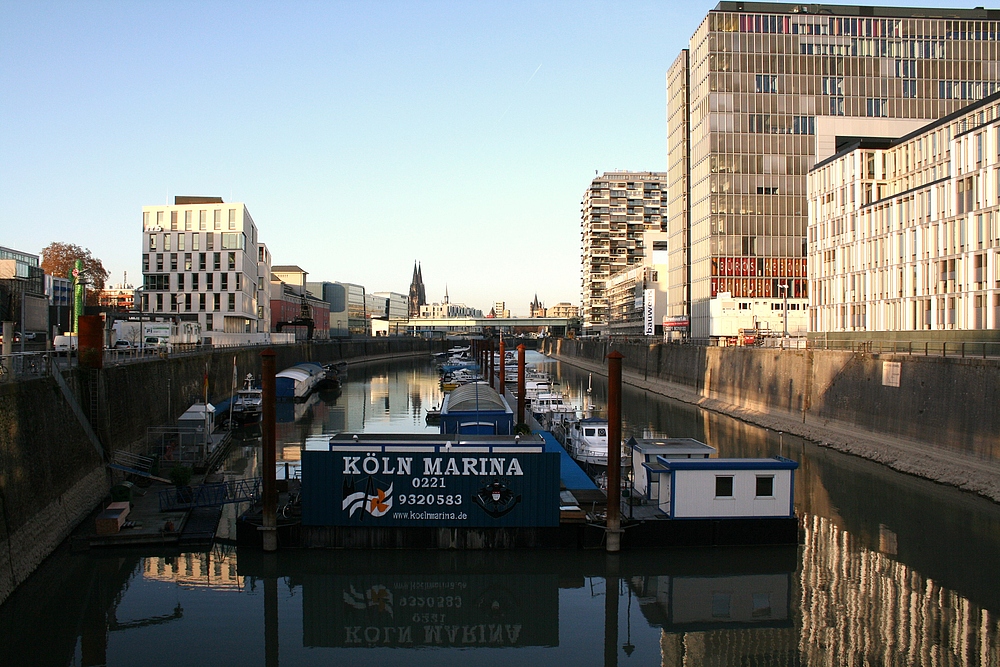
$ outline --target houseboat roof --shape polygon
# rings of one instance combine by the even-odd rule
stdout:
[[[459,386],[446,396],[441,411],[443,415],[456,412],[483,412],[490,411],[511,412],[510,408],[503,398],[485,382],[476,382]]]
[[[793,470],[799,467],[798,462],[779,456],[771,458],[711,458],[689,459],[674,459],[658,456],[656,460],[658,464],[657,468],[664,472],[672,470],[714,470],[718,471],[743,470]]]
[[[530,453],[544,451],[544,440],[537,434],[520,436],[506,435],[438,434],[430,433],[404,434],[342,433],[330,437],[329,444],[330,451],[338,451],[393,452],[441,452],[458,451],[464,453],[485,453],[494,452],[517,453]]]
[[[632,437],[625,444],[633,450],[645,455],[653,454],[686,455],[709,456],[717,452],[716,448],[691,438],[667,438],[639,439]]]

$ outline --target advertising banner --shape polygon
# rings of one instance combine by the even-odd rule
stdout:
[[[655,334],[655,322],[654,318],[655,302],[655,289],[646,289],[644,292],[644,335],[651,336]]]
[[[483,453],[476,452],[462,453],[460,447],[452,451],[372,454],[364,451],[304,451],[302,457],[302,486],[303,524],[320,526],[415,527],[494,527],[513,526],[536,527],[559,526],[559,454],[543,452]]]

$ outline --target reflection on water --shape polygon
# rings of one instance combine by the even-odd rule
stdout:
[[[804,540],[800,548],[661,550],[607,556],[600,552],[369,552],[304,550],[268,555],[218,546],[210,552],[152,555],[59,551],[0,608],[0,665],[198,665],[213,659],[228,664],[298,664],[363,663],[541,665],[565,664],[944,665],[1000,665],[1000,508],[995,504],[762,429],[626,387],[623,407],[626,435],[659,434],[702,439],[727,456],[784,454],[801,462],[796,487],[796,509],[802,519]],[[421,361],[354,369],[340,396],[319,396],[279,424],[280,453],[294,462],[304,442],[343,430],[412,432],[427,430],[423,414],[442,400],[433,367]],[[258,471],[256,430],[241,431],[225,466],[230,473],[252,476]],[[550,361],[562,387],[582,406],[588,375]],[[602,407],[607,393],[603,378],[594,377],[591,399]],[[227,514],[219,533],[232,527]]]

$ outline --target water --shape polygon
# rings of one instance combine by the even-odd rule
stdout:
[[[211,552],[177,554],[71,553],[66,544],[0,608],[0,665],[386,664],[579,665],[739,664],[758,665],[1000,665],[1000,506],[958,491],[893,472],[877,465],[626,387],[623,404],[624,434],[696,437],[718,448],[721,456],[785,455],[798,461],[795,506],[804,526],[804,544],[791,548],[650,550],[609,557],[600,552],[394,552],[288,551],[273,556],[217,545]],[[279,456],[294,466],[300,446],[334,431],[405,432],[437,430],[424,425],[423,412],[442,400],[431,365],[418,361],[353,369],[340,398],[323,396],[279,418]],[[224,465],[230,473],[255,474],[259,444],[249,429]],[[582,405],[589,376],[562,363],[546,362],[573,400]],[[595,376],[590,400],[603,407],[607,385]],[[232,534],[232,515],[220,525],[221,536]]]

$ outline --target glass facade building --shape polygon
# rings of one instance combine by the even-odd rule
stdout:
[[[858,137],[900,137],[995,91],[1000,77],[997,37],[1000,11],[979,9],[928,9],[737,2],[722,2],[708,14],[667,74],[670,276],[668,315],[689,315],[693,338],[713,336],[711,301],[721,297],[762,305],[785,297],[804,308],[808,305],[807,250],[807,174],[814,165]]]

